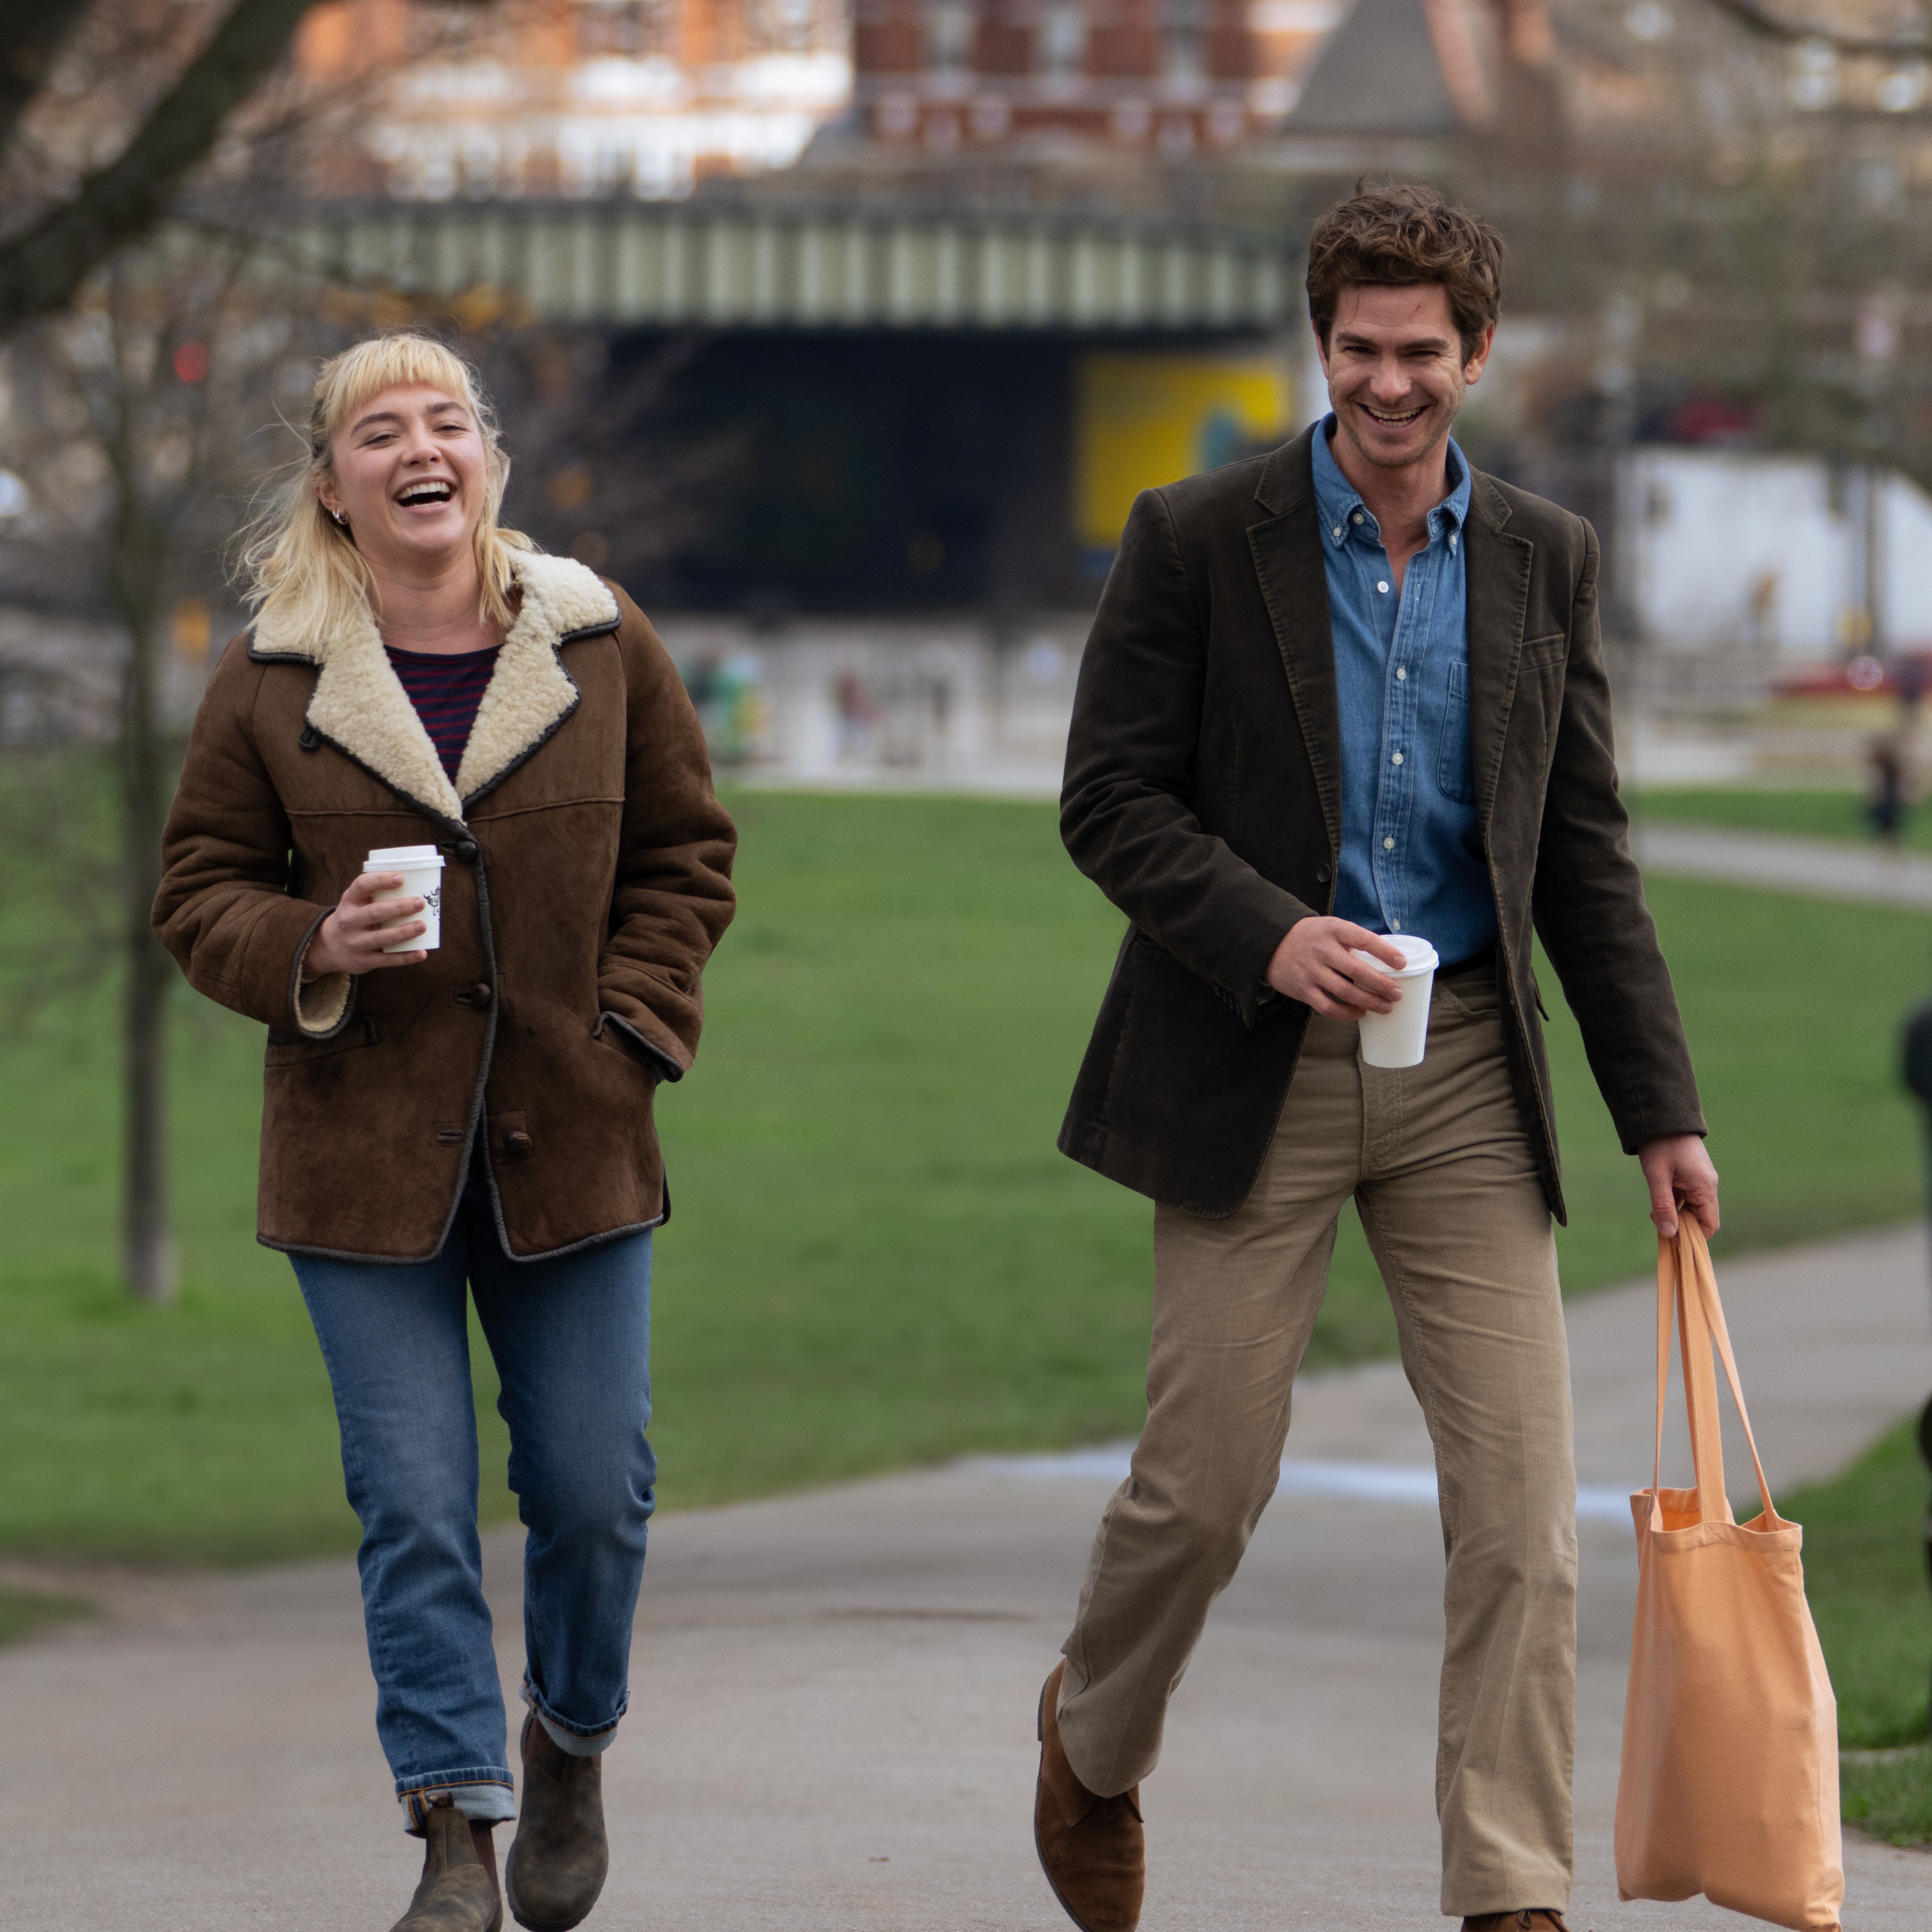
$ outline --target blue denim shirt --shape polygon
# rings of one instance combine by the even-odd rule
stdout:
[[[1398,595],[1377,523],[1337,464],[1328,444],[1336,422],[1331,413],[1312,442],[1313,479],[1322,527],[1342,738],[1341,842],[1334,914],[1375,932],[1412,933],[1432,943],[1445,964],[1479,952],[1495,938],[1497,914],[1486,866],[1474,853],[1476,814],[1469,734],[1466,580],[1461,536],[1471,498],[1470,468],[1452,440],[1447,446],[1450,494],[1428,516],[1428,545],[1408,560]]]

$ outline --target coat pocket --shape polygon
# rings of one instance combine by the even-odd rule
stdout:
[[[381,1036],[376,1020],[370,1016],[356,1016],[341,1033],[322,1039],[271,1030],[267,1036],[264,1071],[269,1072],[306,1065],[377,1043]]]
[[[682,1078],[682,1070],[620,1016],[606,1010],[601,1012],[591,1030],[593,1037],[650,1075],[655,1082],[676,1082]]]
[[[1448,665],[1448,688],[1437,747],[1436,783],[1441,794],[1454,802],[1466,804],[1475,802],[1471,740],[1468,674],[1466,661],[1456,660]]]

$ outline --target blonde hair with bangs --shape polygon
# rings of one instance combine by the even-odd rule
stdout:
[[[321,502],[317,486],[333,479],[333,440],[356,409],[386,389],[408,385],[428,385],[460,401],[472,417],[484,446],[488,486],[473,538],[481,590],[479,615],[507,631],[512,620],[513,551],[537,548],[527,536],[500,525],[498,515],[511,467],[494,412],[478,375],[462,357],[436,338],[414,330],[398,330],[365,338],[322,363],[314,388],[305,458],[270,494],[242,535],[239,556],[246,598],[259,619],[272,616],[279,632],[307,646],[316,646],[364,616],[380,614],[378,586],[350,532],[337,524]]]

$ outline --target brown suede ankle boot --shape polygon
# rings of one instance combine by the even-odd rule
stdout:
[[[1042,1693],[1037,1726],[1042,1752],[1036,1798],[1035,1838],[1040,1860],[1056,1898],[1082,1932],[1132,1932],[1140,1917],[1144,1885],[1144,1833],[1136,1786],[1117,1796],[1102,1798],[1086,1788],[1073,1771],[1061,1746],[1057,1716],[1057,1700],[1064,1662],[1052,1671]]]
[[[556,1746],[532,1711],[526,1718],[520,1742],[524,1779],[518,1829],[505,1865],[505,1886],[509,1906],[518,1924],[533,1932],[568,1932],[589,1914],[600,1894],[608,1869],[608,1851],[601,1794],[601,1756],[574,1756]]]
[[[453,1806],[444,1802],[428,1810],[424,1826],[425,1852],[423,1873],[408,1910],[391,1932],[501,1932],[502,1912],[493,1868],[484,1864],[469,1820]]]

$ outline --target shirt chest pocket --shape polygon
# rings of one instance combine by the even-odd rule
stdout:
[[[1444,797],[1456,802],[1467,804],[1475,802],[1470,733],[1470,707],[1467,661],[1454,661],[1448,667],[1447,690],[1438,736],[1436,778],[1438,788]]]

